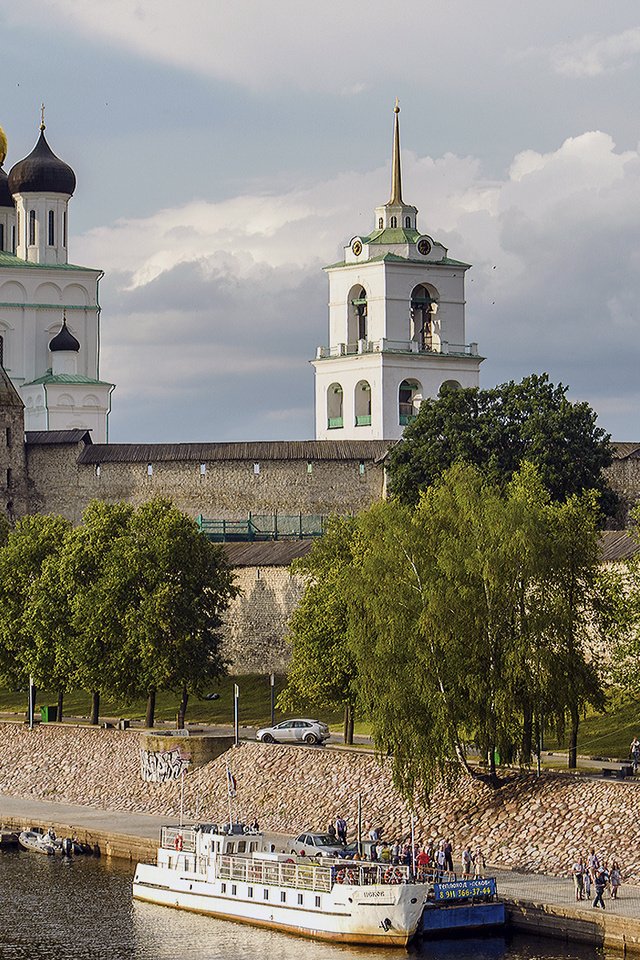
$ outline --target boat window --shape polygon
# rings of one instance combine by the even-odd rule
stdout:
[[[223,882],[221,885],[221,892],[224,893],[226,892],[226,883]]]
[[[264,900],[268,900],[269,898],[269,893],[268,889],[265,888],[263,891],[263,896]]]
[[[281,891],[281,902],[284,903],[286,902],[286,893],[285,891]]]
[[[229,854],[233,854],[235,849],[235,844],[232,842],[230,842],[227,847],[227,851]]]
[[[236,895],[237,891],[237,886],[234,884],[233,883],[231,890],[232,895]]]
[[[319,908],[321,904],[321,898],[320,896],[316,896],[315,899],[315,906]]]
[[[239,841],[238,846],[238,853],[244,853],[246,850],[246,843],[243,839],[243,841]]]
[[[298,893],[298,905],[302,905],[303,903],[303,894]]]
[[[258,846],[257,842],[251,842],[249,848],[249,852],[251,852],[256,851]]]
[[[248,897],[251,898],[253,897],[253,887],[251,886],[249,886],[247,892]]]

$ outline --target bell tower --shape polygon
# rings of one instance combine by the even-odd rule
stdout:
[[[344,260],[325,268],[329,278],[329,345],[318,347],[314,358],[316,435],[318,439],[397,439],[416,415],[424,396],[436,397],[441,390],[479,385],[480,358],[477,343],[466,343],[464,278],[469,264],[450,258],[444,245],[418,229],[417,208],[404,202],[402,192],[399,119],[400,108],[395,100],[390,200],[375,209],[373,231],[366,236],[355,236],[344,249]]]

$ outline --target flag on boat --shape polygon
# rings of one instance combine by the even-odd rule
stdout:
[[[237,784],[236,779],[228,766],[226,769],[227,776],[228,792],[228,797],[235,797],[237,792]]]

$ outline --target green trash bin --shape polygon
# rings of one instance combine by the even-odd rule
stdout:
[[[46,723],[49,722],[55,722],[57,718],[57,705],[45,705],[41,707],[41,721]]]

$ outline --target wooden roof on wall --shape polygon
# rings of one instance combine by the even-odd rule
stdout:
[[[163,461],[193,461],[197,462],[236,461],[298,460],[315,462],[322,461],[375,461],[383,457],[393,441],[321,440],[303,441],[280,441],[156,444],[90,444],[79,455],[79,463],[88,464],[116,462],[121,463],[157,463]]]
[[[312,548],[315,539],[306,540],[276,541],[243,543],[241,542],[221,544],[228,561],[233,567],[274,566],[289,566],[292,561],[306,555]]]

